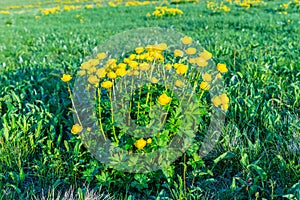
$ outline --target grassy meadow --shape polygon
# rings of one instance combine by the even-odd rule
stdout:
[[[119,1],[112,2],[90,1],[37,1],[31,0],[24,2],[3,0],[0,4],[0,180],[0,200],[15,199],[174,199],[300,199],[300,36],[300,1],[295,0],[283,1],[253,1],[249,4],[235,3],[231,1],[206,1],[192,2],[176,1],[136,6],[129,6]],[[74,123],[68,84],[72,89],[75,78],[67,84],[61,80],[62,74],[69,74],[75,77],[82,63],[91,55],[95,47],[116,34],[144,27],[153,27],[168,28],[191,37],[212,54],[215,63],[226,63],[228,70],[223,76],[227,94],[230,101],[223,130],[217,144],[207,156],[199,159],[188,152],[177,159],[169,168],[148,173],[127,173],[108,167],[96,159],[83,144],[80,138],[70,132]],[[158,5],[180,9],[184,14],[164,16],[156,16],[152,15]],[[192,146],[200,146],[201,137],[197,137]],[[72,4],[79,7],[66,8]],[[61,6],[54,11],[44,10],[56,8]],[[205,135],[206,127],[200,132]]]

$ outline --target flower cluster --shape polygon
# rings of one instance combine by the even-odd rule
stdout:
[[[200,50],[196,48],[196,44],[191,37],[186,36],[181,38],[179,46],[169,46],[165,43],[159,43],[136,47],[129,53],[123,54],[123,56],[117,57],[110,55],[110,52],[102,52],[98,53],[92,58],[82,63],[78,72],[79,77],[86,81],[87,84],[86,89],[95,88],[98,93],[97,95],[100,99],[97,100],[99,112],[100,116],[103,108],[99,109],[106,104],[103,102],[109,100],[112,106],[113,101],[112,94],[122,89],[122,87],[127,88],[129,84],[134,84],[135,76],[146,78],[145,87],[149,89],[144,92],[140,91],[140,96],[143,92],[144,97],[135,98],[135,101],[145,101],[147,105],[141,106],[142,102],[135,103],[138,107],[136,116],[145,119],[143,108],[147,107],[151,108],[154,104],[158,104],[162,109],[171,110],[174,103],[179,101],[167,88],[164,83],[168,82],[175,87],[184,93],[191,82],[188,81],[193,79],[192,84],[194,86],[193,91],[190,95],[197,91],[203,94],[207,90],[214,88],[214,83],[222,78],[222,74],[228,71],[226,64],[218,63],[215,69],[211,69],[212,53],[206,50]],[[151,145],[157,145],[159,136],[154,136],[151,138],[146,139],[135,136],[132,139],[137,150],[143,150],[148,145],[151,150]],[[217,96],[212,96],[211,100],[214,106],[224,111],[228,110],[229,104],[229,98],[224,92],[220,92]],[[72,134],[77,134],[82,131],[81,125],[75,124],[72,129]],[[116,131],[113,126],[112,131],[116,144],[122,136]],[[61,79],[66,83],[72,79],[71,75],[64,74]],[[110,107],[111,118],[112,125],[114,122],[114,110]],[[108,98],[101,98],[101,91],[104,91]],[[109,137],[106,132],[102,131],[104,138]],[[135,95],[133,90],[128,96]],[[99,116],[101,125],[103,119]],[[127,94],[127,90],[122,92]]]
[[[155,4],[157,3],[153,1],[127,1],[125,4],[125,6],[141,6]]]
[[[153,16],[158,17],[169,16],[173,16],[182,15],[183,13],[183,11],[177,8],[173,8],[161,7],[156,7],[155,11],[151,14],[149,12],[146,16],[148,17]]]

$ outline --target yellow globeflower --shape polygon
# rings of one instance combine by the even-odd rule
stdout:
[[[83,127],[78,124],[76,124],[72,126],[71,132],[72,134],[76,134],[80,133],[83,129]]]
[[[187,72],[188,68],[188,66],[183,64],[179,64],[179,65],[176,70],[176,73],[181,74],[185,74]]]
[[[222,104],[221,107],[221,109],[225,111],[228,110],[229,104]]]
[[[136,58],[136,54],[131,54],[129,57],[130,60],[135,60]]]
[[[222,78],[222,77],[221,73],[219,73],[215,76],[220,79]]]
[[[222,94],[219,96],[221,100],[222,104],[228,104],[229,102],[229,96],[228,98],[227,94],[223,93],[225,94]]]
[[[101,83],[101,87],[108,89],[112,87],[113,85],[114,84],[110,81],[103,81],[105,82]]]
[[[145,140],[142,138],[138,140],[133,144],[139,149],[143,149],[146,145],[147,144],[146,140]]]
[[[158,99],[159,104],[164,105],[168,104],[168,103],[173,99],[169,97],[165,94],[162,94]]]
[[[166,50],[168,48],[167,44],[163,43],[159,43],[161,44],[158,44],[158,47],[162,50]]]
[[[81,64],[81,69],[85,69],[85,70],[89,69],[91,65],[90,64],[89,62],[85,62]]]
[[[86,73],[86,71],[84,70],[80,70],[79,72],[78,70],[78,75],[81,76],[85,75]]]
[[[142,47],[137,47],[135,50],[137,54],[141,54],[144,50],[144,48]]]
[[[198,57],[197,59],[196,57],[196,62],[198,66],[203,67],[207,66],[208,64],[208,62],[204,59],[202,57]]]
[[[208,82],[202,81],[200,85],[200,88],[204,90],[209,90],[210,88],[210,84]]]
[[[99,83],[99,79],[96,77],[98,76],[92,75],[90,77],[89,75],[88,82],[91,83],[93,85],[97,85]]]
[[[91,66],[95,67],[96,66],[100,63],[98,59],[91,59],[89,62]]]
[[[126,75],[127,72],[126,69],[122,68],[120,68],[116,70],[116,74],[119,76],[124,77],[122,76]]]
[[[197,62],[197,58],[189,58],[188,62],[191,64],[196,64]]]
[[[135,61],[132,61],[127,64],[133,69],[137,68],[139,64],[139,63]]]
[[[168,62],[165,66],[166,69],[168,70],[172,69],[172,65],[169,63]]]
[[[178,80],[175,81],[175,86],[180,88],[183,87],[184,83],[182,81]]]
[[[151,80],[151,82],[155,84],[159,82],[159,79],[158,79],[154,77],[152,77]]]
[[[209,81],[207,82],[212,81],[212,78],[210,74],[206,73],[202,76],[204,82],[205,81]]]
[[[72,78],[72,76],[68,74],[63,74],[62,78],[60,79],[64,82],[69,82]]]
[[[188,45],[186,44],[191,44],[192,43],[192,39],[193,38],[186,36],[182,38],[181,41],[183,44]]]
[[[151,144],[152,142],[152,138],[148,138],[146,142],[148,143],[146,144]]]
[[[218,63],[217,66],[218,71],[220,71],[222,73],[228,72],[228,70],[226,66],[226,64]]]
[[[177,57],[182,57],[184,53],[184,52],[178,49],[174,50],[174,56]]]
[[[149,63],[144,62],[140,64],[139,69],[142,70],[149,70],[150,68],[150,67]]]
[[[209,61],[212,57],[212,54],[209,52],[205,50],[199,54],[199,58],[200,57],[207,61],[208,59]]]
[[[110,71],[107,75],[108,78],[115,79],[117,77],[116,73],[111,71],[111,73]]]
[[[222,104],[221,98],[218,96],[215,97],[211,99],[211,100],[213,104],[217,107]]]
[[[191,55],[196,54],[196,50],[197,52],[196,48],[195,48],[189,47],[191,48],[188,48],[184,51],[188,54]]]
[[[102,52],[102,53],[97,54],[96,58],[97,56],[97,59],[102,60],[106,58],[107,57],[106,53]]]
[[[105,77],[107,72],[106,72],[105,68],[100,68],[96,71],[96,75],[100,78],[104,78]]]
[[[97,71],[97,68],[95,67],[90,67],[87,72],[89,73],[87,74],[92,74]]]

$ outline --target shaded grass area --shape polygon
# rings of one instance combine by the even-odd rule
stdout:
[[[147,13],[153,11],[155,7],[110,7],[59,13],[35,19],[32,14],[14,15],[0,15],[0,87],[0,113],[1,117],[0,132],[0,199],[16,199],[33,198],[54,185],[66,190],[72,185],[78,189],[89,183],[97,189],[101,184],[104,190],[119,199],[154,199],[158,196],[173,199],[185,198],[196,199],[250,199],[261,198],[274,199],[283,197],[300,198],[300,165],[299,161],[300,141],[299,125],[300,97],[300,66],[299,11],[292,10],[286,15],[280,15],[272,10],[280,3],[271,2],[265,7],[252,8],[248,10],[237,8],[228,13],[212,13],[205,8],[205,4],[195,5],[179,5],[185,14],[181,17],[171,17],[159,19],[145,17]],[[60,75],[65,72],[74,74],[84,59],[89,56],[93,49],[111,35],[140,27],[155,27],[170,28],[188,35],[198,40],[204,48],[213,53],[216,62],[226,62],[230,72],[225,75],[225,80],[231,102],[222,137],[214,151],[201,160],[197,169],[189,168],[187,176],[187,191],[183,190],[182,182],[183,158],[179,159],[177,164],[179,177],[174,175],[169,181],[161,171],[150,174],[125,174],[106,167],[93,158],[80,142],[69,133],[73,122],[66,85],[60,81]],[[84,24],[79,22],[77,15],[84,17]]]

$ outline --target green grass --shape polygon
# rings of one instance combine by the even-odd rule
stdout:
[[[82,194],[87,183],[93,188],[97,189],[101,186],[104,193],[109,193],[118,199],[168,199],[258,199],[280,199],[284,196],[293,199],[300,199],[300,126],[299,122],[300,102],[300,31],[299,10],[290,7],[288,15],[280,15],[272,10],[281,3],[272,0],[265,6],[255,7],[248,10],[235,7],[228,13],[213,13],[206,9],[204,2],[199,5],[185,4],[179,6],[184,12],[183,17],[152,18],[147,20],[146,13],[154,11],[154,6],[134,7],[102,7],[87,10],[83,9],[35,18],[35,13],[28,13],[12,15],[0,15],[0,166],[0,199],[35,199],[50,188],[57,188],[61,191],[68,190],[72,184],[78,195]],[[70,133],[73,121],[66,84],[59,80],[63,72],[75,74],[83,60],[92,52],[93,48],[114,34],[141,27],[154,27],[171,28],[197,39],[205,49],[213,53],[216,62],[225,62],[230,70],[224,77],[231,102],[223,133],[218,144],[210,154],[197,164],[197,169],[188,168],[186,177],[187,191],[182,184],[183,157],[176,161],[178,176],[167,177],[160,171],[149,174],[130,174],[118,172],[103,165],[90,154],[78,139]],[[80,24],[76,14],[84,17],[84,23]]]

